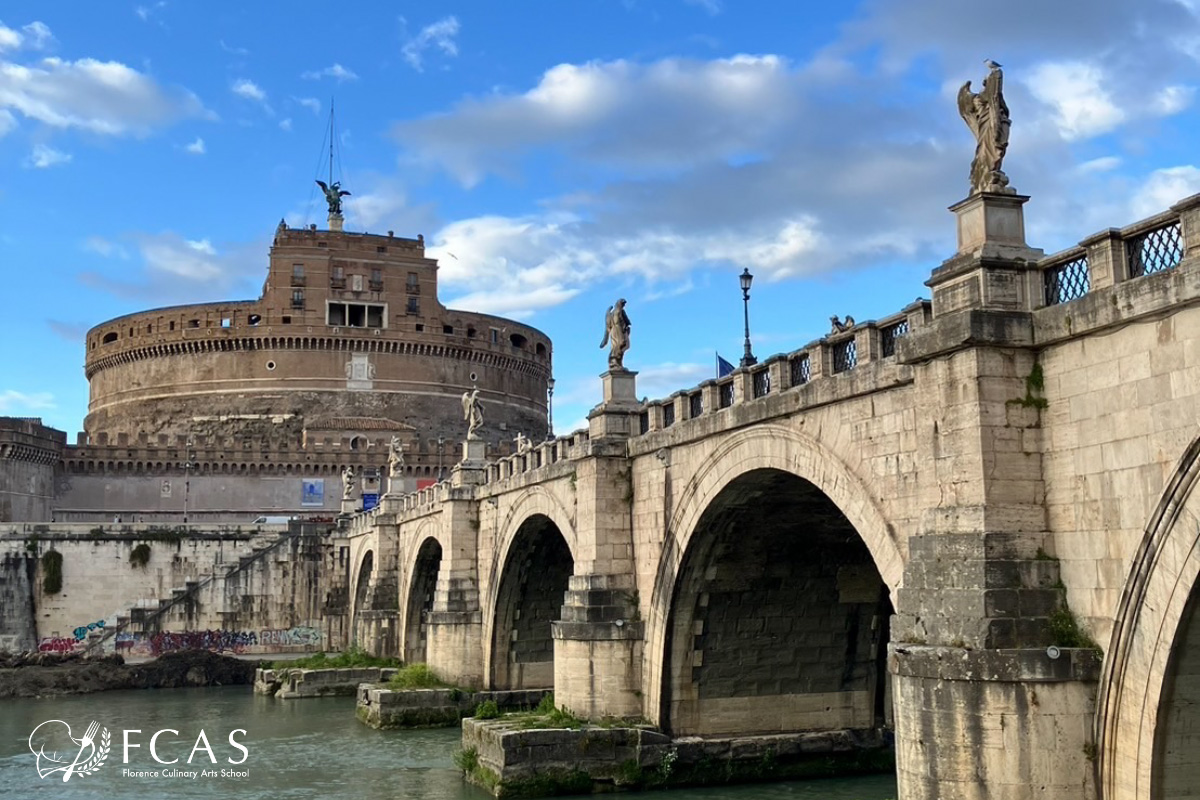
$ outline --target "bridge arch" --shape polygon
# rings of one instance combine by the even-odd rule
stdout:
[[[353,633],[357,639],[360,618],[365,609],[370,583],[374,570],[374,549],[367,549],[363,554],[354,572],[355,582],[352,589],[353,605],[352,609]]]
[[[704,704],[704,678],[724,674],[732,681],[747,680],[744,666],[703,660],[710,654],[692,648],[707,634],[716,648],[733,646],[757,664],[758,696],[763,699],[765,717],[791,704],[799,709],[806,702],[845,702],[835,692],[858,692],[845,716],[845,727],[871,728],[887,708],[882,704],[886,681],[884,654],[891,593],[900,583],[904,561],[893,531],[864,482],[823,443],[784,426],[773,425],[744,430],[729,436],[704,458],[702,467],[685,485],[672,516],[656,578],[647,623],[647,648],[657,656],[647,660],[646,709],[675,734],[751,732],[701,721],[720,719],[722,707],[750,708],[744,687],[709,685],[709,696],[722,696],[722,702]],[[792,632],[763,630],[762,638],[749,631],[765,613],[776,613],[777,623],[786,628],[795,618],[818,627],[812,639],[831,636],[826,648],[843,648],[845,680],[826,675],[829,690],[820,699],[790,690],[808,677],[769,675],[771,664],[793,658],[765,647],[748,656],[745,647],[759,641],[786,643]],[[816,586],[836,599],[819,610],[829,618],[819,624],[794,598],[801,589],[808,598]],[[705,609],[718,594],[732,605],[750,604],[736,613],[746,620],[747,630],[739,631],[730,609]],[[823,521],[813,543],[802,537],[795,521],[818,515]],[[731,575],[728,564],[738,564],[742,575]],[[686,660],[699,662],[694,672]],[[733,584],[721,584],[723,573]]]
[[[547,501],[548,495],[540,491],[537,496],[524,499],[518,506],[529,514],[510,513],[509,518],[520,520],[503,539],[489,579],[490,597],[485,618],[484,645],[484,666],[487,683],[495,689],[550,688],[554,683],[554,645],[551,631],[552,625],[559,617],[575,562],[573,529],[562,530],[559,520],[566,521],[560,505]],[[540,511],[532,511],[533,506],[548,510],[558,519]]]
[[[1200,736],[1185,729],[1197,729],[1195,717],[1179,724],[1200,701],[1200,585],[1200,492],[1194,491],[1200,480],[1200,438],[1186,450],[1148,523],[1135,555],[1114,616],[1114,626],[1106,653],[1097,706],[1097,738],[1102,798],[1117,800],[1186,796],[1177,790],[1200,782]]]
[[[443,546],[435,535],[415,539],[420,542],[411,568],[408,572],[407,589],[407,601],[405,606],[403,659],[405,663],[427,662],[427,625],[426,614],[432,610],[443,556]]]

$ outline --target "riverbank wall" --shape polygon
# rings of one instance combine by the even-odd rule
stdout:
[[[475,713],[480,704],[487,702],[495,703],[498,712],[526,711],[537,706],[551,689],[479,691],[455,688],[393,690],[387,688],[366,684],[359,687],[357,695],[356,717],[371,728],[383,729],[451,727]]]
[[[7,552],[0,552],[0,652],[21,652],[36,649],[38,640],[34,604],[34,579],[36,568],[36,558],[32,552],[16,550]]]
[[[256,694],[271,696],[280,699],[300,699],[333,696],[356,696],[360,685],[386,683],[397,672],[397,668],[353,668],[299,669],[285,668],[258,669],[255,675],[254,690]]]
[[[116,523],[108,525],[44,524],[0,526],[0,594],[30,597],[35,621],[33,635],[3,632],[19,629],[19,602],[3,604],[0,650],[36,649],[42,652],[119,653],[130,658],[149,658],[180,650],[201,650],[237,654],[279,654],[343,649],[347,644],[345,615],[348,592],[348,546],[326,525],[197,525],[172,527]]]
[[[759,782],[889,772],[895,768],[890,738],[880,731],[847,730],[718,738],[671,738],[647,726],[605,727],[582,725],[577,728],[531,728],[526,714],[490,720],[470,718],[463,721],[462,749],[456,760],[468,780],[498,797],[529,797]]]

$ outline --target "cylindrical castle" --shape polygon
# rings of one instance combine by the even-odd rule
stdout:
[[[508,319],[446,308],[437,299],[437,262],[425,256],[423,239],[287,227],[281,222],[270,251],[269,268],[261,299],[169,307],[126,315],[98,325],[88,332],[85,367],[90,389],[89,412],[84,425],[88,444],[100,446],[197,436],[309,450],[344,439],[354,448],[356,431],[362,430],[364,446],[382,430],[412,442],[413,451],[424,451],[429,441],[460,442],[467,434],[460,397],[477,385],[485,414],[482,438],[497,446],[521,433],[536,440],[547,434],[547,382],[551,375],[551,342],[543,332]]]

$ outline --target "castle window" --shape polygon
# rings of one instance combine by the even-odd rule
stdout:
[[[305,304],[304,293],[303,289],[294,289],[292,295],[292,308],[303,309]]]
[[[382,272],[380,268],[372,268],[370,276],[370,290],[375,291],[381,291],[383,287]]]
[[[175,322],[170,320],[169,325],[169,331],[174,331],[175,329]]]
[[[407,276],[406,291],[411,294],[419,294],[419,278],[418,273],[413,272],[409,272]]]
[[[477,334],[476,328],[472,327],[468,327],[466,334],[468,338],[475,338]]]
[[[490,332],[490,342],[494,344],[499,343],[499,330],[491,327]]]
[[[292,319],[291,316],[285,315],[281,317],[281,324],[287,325],[291,323]]]
[[[523,349],[527,343],[526,337],[520,334],[513,333],[515,334],[510,335],[510,342],[514,348]]]
[[[115,332],[111,332],[103,336],[102,343],[105,344],[115,342],[118,338],[118,334]]]
[[[345,289],[345,281],[344,268],[341,266],[332,266],[330,284],[331,282],[331,288]]]
[[[547,351],[544,344],[539,342],[536,346],[536,354],[539,356],[545,356]]]
[[[304,264],[293,264],[291,284],[293,286],[305,286],[305,279]]]
[[[455,332],[453,326],[449,325],[443,325],[443,333],[447,335],[451,335]]]
[[[328,302],[327,307],[327,324],[336,327],[344,326],[349,327],[363,327],[380,328],[385,327],[386,311],[386,305],[354,303]]]
[[[415,330],[418,332],[423,332],[424,330],[424,325],[418,322],[415,326]]]
[[[228,328],[232,327],[232,318],[221,318],[221,328]]]
[[[200,328],[200,319],[193,319],[188,322],[190,328]]]
[[[406,314],[411,315],[417,315],[420,313],[419,304],[419,298],[415,297],[407,297]]]
[[[385,246],[377,246],[376,250],[378,254],[379,253],[386,253],[387,251],[387,247]]]
[[[261,315],[255,314],[249,314],[248,317],[248,324],[251,326],[256,326],[260,324],[261,320]]]
[[[153,331],[153,325],[148,323],[146,332],[148,333],[152,333]]]

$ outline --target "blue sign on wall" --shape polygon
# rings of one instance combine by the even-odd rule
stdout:
[[[378,505],[379,495],[376,493],[362,493],[363,511],[370,510]]]
[[[319,478],[317,479],[302,479],[302,489],[301,506],[309,506],[324,507],[324,479]]]

